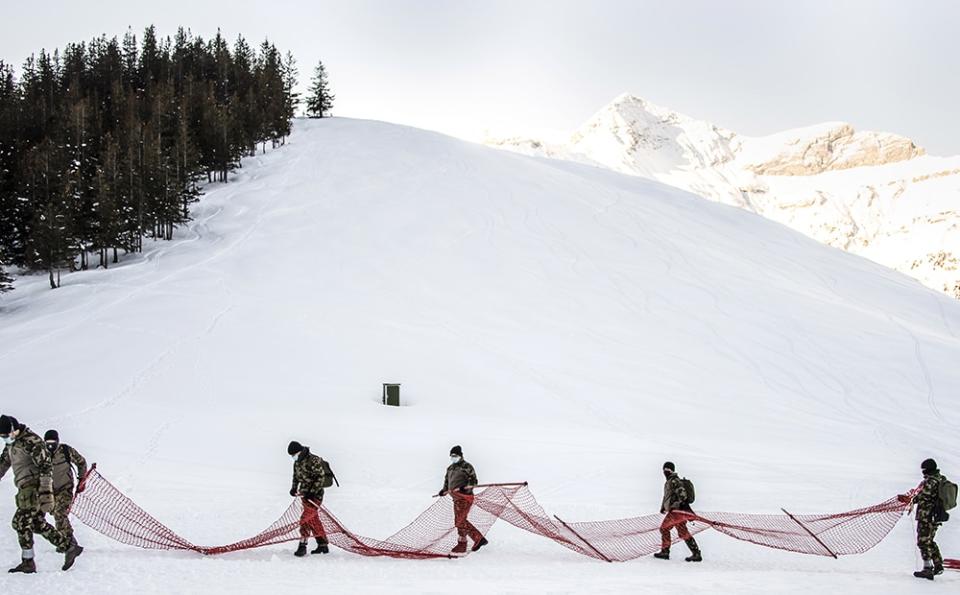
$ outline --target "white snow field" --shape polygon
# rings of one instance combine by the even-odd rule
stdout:
[[[210,186],[189,228],[118,267],[65,276],[61,290],[49,291],[44,276],[18,278],[16,291],[0,299],[0,408],[40,432],[53,427],[141,506],[195,544],[215,545],[254,535],[287,507],[291,468],[286,442],[296,438],[330,461],[343,486],[329,490],[325,503],[348,527],[365,536],[387,537],[432,503],[453,444],[461,444],[483,482],[527,480],[545,509],[568,520],[610,519],[654,512],[659,508],[665,459],[697,483],[697,509],[705,511],[828,513],[873,504],[918,484],[920,460],[933,455],[947,476],[960,477],[960,303],[864,258],[830,248],[770,220],[651,181],[590,167],[503,152],[414,129],[367,120],[298,121],[286,147],[245,161],[233,184]],[[292,543],[216,557],[133,549],[77,527],[86,551],[67,574],[49,545],[38,539],[38,575],[0,575],[0,591],[20,593],[365,593],[920,593],[956,591],[960,573],[948,571],[931,585],[910,576],[918,562],[911,521],[904,519],[879,547],[863,555],[834,560],[765,549],[707,531],[699,536],[706,561],[687,565],[682,543],[673,558],[606,565],[504,524],[492,528],[489,547],[465,559],[418,561],[362,558],[335,549],[329,556],[294,559]],[[947,557],[960,557],[960,518],[944,525],[938,541]],[[5,525],[0,531],[0,559],[13,567],[20,557],[14,532]],[[402,382],[400,409],[380,405],[381,382]],[[13,481],[0,482],[0,518],[14,514]]]

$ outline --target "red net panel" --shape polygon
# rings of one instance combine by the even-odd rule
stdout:
[[[224,546],[197,546],[173,532],[126,497],[93,468],[85,479],[84,489],[76,498],[70,511],[91,528],[122,543],[149,549],[190,550],[209,555],[248,549],[324,534],[332,545],[360,555],[418,559],[448,557],[463,533],[475,543],[499,518],[523,530],[548,538],[582,555],[606,561],[625,561],[654,553],[664,546],[711,528],[735,538],[768,547],[807,554],[833,556],[863,553],[880,542],[910,506],[893,498],[876,505],[839,514],[817,515],[774,515],[676,512],[668,516],[657,514],[618,520],[567,523],[547,514],[524,484],[493,485],[478,490],[475,497],[441,497],[409,525],[382,541],[352,533],[323,506],[304,512],[304,504],[296,499],[278,520],[255,536]],[[946,560],[946,567],[960,570],[960,561]]]

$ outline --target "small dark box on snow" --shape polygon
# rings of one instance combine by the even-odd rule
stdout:
[[[400,384],[384,383],[383,386],[383,404],[390,406],[400,406]]]

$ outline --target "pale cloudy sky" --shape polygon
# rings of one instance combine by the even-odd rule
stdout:
[[[304,82],[318,58],[326,63],[337,97],[335,115],[389,120],[479,140],[487,131],[497,134],[571,130],[618,94],[626,92],[746,134],[760,134],[831,120],[848,120],[861,129],[885,130],[907,135],[935,154],[960,154],[960,2],[948,0],[843,0],[559,1],[364,0],[340,1],[248,0],[220,1],[46,0],[39,2],[7,0],[0,12],[0,59],[19,65],[29,53],[106,33],[120,36],[130,25],[137,33],[153,22],[161,35],[172,35],[180,24],[207,38],[220,27],[230,39],[241,33],[254,43],[266,36],[297,57]]]

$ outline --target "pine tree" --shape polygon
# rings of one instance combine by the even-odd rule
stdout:
[[[306,104],[306,110],[308,115],[312,118],[321,118],[329,115],[332,108],[335,95],[331,92],[327,73],[321,60],[316,67],[307,99]]]
[[[299,81],[299,71],[296,64],[296,61],[292,53],[288,51],[283,62],[283,69],[284,87],[286,100],[284,108],[284,115],[288,121],[296,116],[296,111],[300,103],[300,95],[296,91],[296,87]]]

